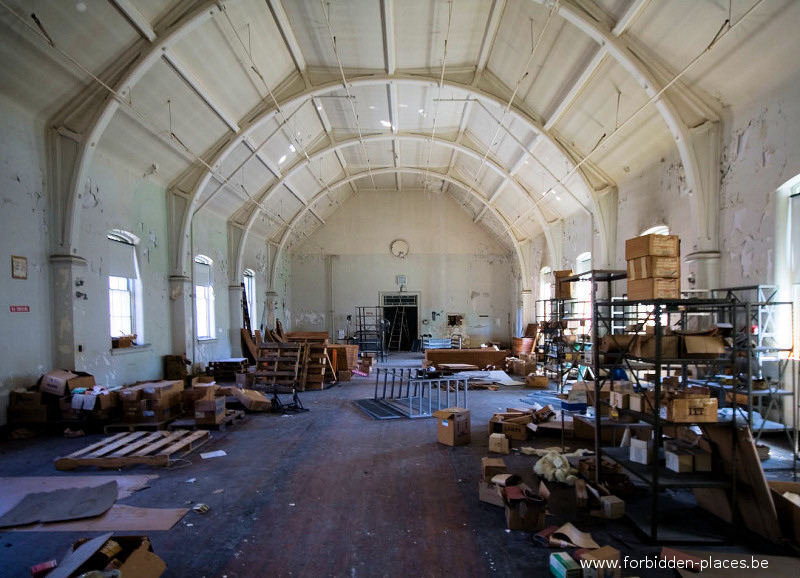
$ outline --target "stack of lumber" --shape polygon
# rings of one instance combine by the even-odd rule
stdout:
[[[246,358],[230,358],[228,359],[217,360],[209,362],[206,372],[209,375],[213,376],[215,381],[220,382],[235,382],[237,373],[248,371],[249,366]]]

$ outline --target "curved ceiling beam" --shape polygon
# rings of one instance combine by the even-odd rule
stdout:
[[[272,283],[275,277],[280,257],[285,248],[294,226],[309,212],[315,203],[325,197],[329,190],[347,185],[353,181],[369,177],[368,172],[364,171],[358,174],[348,176],[333,183],[326,190],[321,190],[294,216],[285,229],[278,245],[274,259],[272,263],[269,280],[270,286],[269,290],[273,290]],[[510,233],[519,264],[520,264],[523,282],[523,289],[529,289],[529,282],[526,263],[522,250],[521,244],[513,237],[513,233]],[[371,169],[372,175],[393,174],[399,171],[405,173],[421,175],[427,174],[425,169],[406,167],[389,167],[381,169]],[[448,175],[443,175],[439,173],[430,173],[434,178],[448,182],[460,188],[470,191],[470,186]],[[492,207],[489,208],[501,222],[507,222],[503,216]],[[471,194],[481,202],[486,203],[485,199],[475,191],[471,189]]]
[[[176,264],[176,273],[186,269],[186,261],[189,226],[198,203],[200,194],[214,176],[210,170],[206,169],[191,193],[179,240],[178,260]],[[240,122],[241,131],[225,145],[208,164],[213,167],[217,167],[261,125],[274,119],[278,113],[278,108],[272,108],[251,119],[248,123]],[[393,84],[424,85],[434,88],[438,87],[438,80],[433,78],[381,74],[348,79],[348,85],[355,87]],[[510,107],[509,114],[513,117],[546,140],[560,152],[569,166],[575,166],[571,156],[561,143],[545,130],[541,124],[515,107]],[[341,89],[341,82],[334,81],[315,86],[278,104],[280,108],[296,108],[307,101]],[[443,86],[462,91],[478,100],[482,100],[495,105],[502,109],[507,106],[506,102],[495,95],[470,85],[445,80]],[[594,190],[582,170],[578,169],[576,173],[591,199],[593,213],[599,210]],[[605,248],[607,244],[605,231],[600,230],[601,246]],[[525,155],[535,156],[531,150],[522,147]],[[257,152],[250,152],[253,157]]]
[[[73,237],[78,215],[76,202],[82,186],[87,180],[90,167],[92,163],[96,146],[121,103],[119,99],[128,97],[132,88],[170,48],[192,31],[215,15],[228,0],[210,0],[184,16],[180,22],[173,25],[169,32],[155,43],[144,41],[142,53],[133,68],[114,86],[114,91],[94,118],[85,136],[80,143],[74,172],[67,195],[61,246],[73,253],[77,253]]]
[[[311,163],[327,155],[336,153],[346,148],[360,145],[362,141],[365,143],[391,141],[417,141],[425,143],[431,142],[431,138],[426,136],[400,133],[396,134],[383,134],[367,136],[362,139],[355,138],[338,142],[315,153],[310,157],[297,164],[280,179],[256,195],[258,205],[265,203],[274,192],[286,185],[287,180],[304,169]],[[494,196],[487,198],[471,187],[463,186],[484,205],[484,211],[491,211],[500,221],[506,225],[505,230],[515,246],[519,244],[512,231],[514,227],[497,209],[491,201]],[[509,184],[514,185],[523,196],[530,198],[530,193],[506,170],[490,159],[486,159],[486,165],[504,180],[502,186]],[[466,155],[478,161],[484,160],[482,155],[464,145],[437,137],[432,140],[437,144]],[[258,215],[258,210],[254,210],[245,224],[234,271],[238,274],[242,267],[241,262],[246,241]],[[537,209],[535,213],[545,234],[549,226],[537,205],[533,205]],[[326,193],[331,186],[318,188],[311,200],[306,200],[302,203],[308,208],[319,198],[318,194],[324,188]],[[411,172],[412,167],[391,167],[385,170],[399,170],[406,168]],[[451,182],[438,172],[433,176],[441,176],[443,180]],[[353,180],[366,173],[358,173]]]
[[[707,205],[705,197],[708,192],[702,189],[698,159],[691,145],[689,129],[685,124],[666,93],[658,95],[662,88],[647,67],[633,56],[633,52],[624,40],[615,36],[613,32],[567,0],[530,0],[551,9],[555,6],[561,16],[606,49],[611,56],[632,75],[651,99],[655,98],[654,104],[675,140],[681,160],[684,166],[688,188],[694,193],[695,210],[693,216],[698,237],[710,240],[712,235],[716,236],[716,232],[709,229],[705,206]]]

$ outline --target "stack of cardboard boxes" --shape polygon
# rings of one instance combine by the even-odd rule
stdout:
[[[372,353],[362,352],[359,361],[358,367],[358,371],[362,374],[370,375],[374,362],[374,358]]]
[[[680,238],[673,235],[644,235],[626,240],[627,284],[627,295],[629,300],[667,299],[680,299]]]
[[[183,402],[184,380],[164,380],[162,381],[141,383],[121,390],[120,395],[123,407],[123,420],[130,423],[138,423],[142,422],[155,423],[166,421],[182,415],[183,411]]]

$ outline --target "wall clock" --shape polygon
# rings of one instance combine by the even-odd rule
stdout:
[[[408,255],[409,250],[409,246],[408,242],[402,239],[396,239],[391,242],[390,247],[390,251],[393,256],[403,259],[404,257]]]

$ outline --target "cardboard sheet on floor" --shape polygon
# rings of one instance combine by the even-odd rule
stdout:
[[[109,510],[114,504],[117,498],[117,484],[115,480],[111,480],[102,485],[90,489],[82,488],[66,488],[43,492],[33,492],[26,495],[10,510],[0,517],[0,527],[11,527],[30,524],[38,522],[55,522],[96,517]]]
[[[117,499],[120,500],[131,496],[134,492],[148,487],[150,482],[158,478],[157,474],[147,475],[106,476],[96,475],[74,476],[46,476],[24,477],[0,477],[0,516],[9,511],[28,494],[34,492],[43,492],[67,488],[90,488],[102,485],[113,479],[117,481]]]
[[[34,524],[22,527],[13,528],[13,531],[58,531],[81,532],[129,532],[152,531],[165,531],[170,529],[190,510],[186,508],[168,509],[142,508],[116,504],[100,516],[74,521],[43,524]]]
[[[550,547],[574,547],[594,549],[600,547],[593,539],[590,533],[581,532],[570,523],[566,523],[550,535]]]
[[[489,371],[462,371],[458,373],[458,377],[465,377],[471,380],[475,380],[480,382],[500,384],[501,385],[524,385],[524,382],[518,381],[511,378],[505,371],[499,370],[493,370]]]

